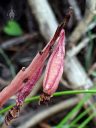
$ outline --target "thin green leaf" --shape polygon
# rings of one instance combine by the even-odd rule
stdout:
[[[92,105],[83,112],[71,122],[70,126],[73,126],[74,125],[82,118],[87,114],[88,114],[89,111],[90,113],[91,109],[92,111],[93,105],[95,109],[95,105],[96,104]]]
[[[78,104],[70,111],[66,117],[64,117],[62,121],[58,124],[56,128],[62,128],[62,126],[64,126],[70,118],[70,116],[71,118],[73,114],[79,109],[80,110],[86,100],[88,100],[90,95],[86,95],[88,96],[84,97],[84,99],[83,99],[78,103],[80,104]]]
[[[85,56],[85,63],[86,69],[88,72],[89,67],[90,68],[92,61],[92,54],[93,46],[94,42],[93,44],[92,34],[91,31],[88,31],[88,35],[90,39],[90,42],[87,48],[87,50]]]
[[[84,122],[80,124],[78,128],[85,128],[88,123],[92,120],[95,115],[96,117],[96,113],[91,114],[85,121],[82,121]]]

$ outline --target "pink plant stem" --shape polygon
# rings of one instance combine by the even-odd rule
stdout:
[[[0,92],[0,107],[12,96],[20,90],[24,82],[24,80],[29,79],[31,79],[34,75],[35,70],[36,72],[37,67],[41,67],[43,63],[44,63],[50,52],[50,49],[57,39],[63,27],[64,28],[65,28],[70,18],[72,13],[72,9],[70,7],[69,9],[65,16],[64,20],[58,27],[53,37],[49,43],[47,45],[41,52],[42,53],[38,53],[29,66],[24,70],[21,69],[9,85]]]
[[[41,75],[43,67],[44,67],[43,65],[41,69],[40,67],[39,70],[37,66],[37,71],[35,71],[34,76],[35,77],[33,77],[29,80],[27,81],[29,82],[24,83],[23,87],[22,88],[18,93],[16,103],[18,105],[22,105],[25,99],[30,93],[32,90],[32,89],[35,85]]]
[[[59,29],[59,33],[57,30],[53,38],[52,39],[47,45],[41,52],[42,53],[37,53],[36,57],[35,57],[29,66],[25,69],[21,69],[9,85],[0,92],[0,106],[1,108],[3,104],[12,96],[20,90],[21,86],[22,86],[25,79],[31,79],[34,75],[34,73],[37,69],[37,67],[42,67],[43,64],[47,58],[50,52],[50,49],[57,39],[58,35],[57,36],[57,31],[59,35],[60,31]]]
[[[19,90],[21,86],[19,85],[21,85],[24,78],[26,77],[23,70],[21,69],[14,79],[12,81],[10,84],[11,85],[9,85],[3,89],[0,93],[0,108],[13,94],[14,96],[14,92],[15,93]]]

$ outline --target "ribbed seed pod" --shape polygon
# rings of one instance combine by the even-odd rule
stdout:
[[[41,100],[40,98],[41,102],[51,99],[50,98],[50,96],[55,92],[58,87],[58,85],[63,73],[64,62],[65,48],[65,33],[63,29],[62,30],[60,34],[59,39],[57,42],[56,47],[55,47],[53,52],[50,57],[46,68],[45,75],[43,83],[43,90],[44,94],[42,95],[41,96]]]

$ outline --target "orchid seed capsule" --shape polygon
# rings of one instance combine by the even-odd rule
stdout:
[[[55,48],[54,49],[54,50],[51,55],[48,62],[45,73],[45,77],[43,83],[43,93],[44,91],[43,95],[42,95],[40,100],[42,101],[40,102],[46,101],[50,99],[49,97],[55,92],[58,87],[58,85],[63,73],[64,62],[65,48],[65,33],[63,29],[62,30],[60,34],[59,39]]]

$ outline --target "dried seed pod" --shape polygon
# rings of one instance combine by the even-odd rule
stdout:
[[[63,72],[64,63],[65,47],[65,33],[63,29],[62,30],[60,34],[59,39],[55,48],[54,49],[54,50],[50,57],[46,68],[44,81],[43,82],[43,93],[44,91],[43,96],[42,94],[40,101],[41,99],[41,102],[49,100],[49,97],[55,92],[57,88]]]

